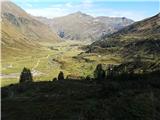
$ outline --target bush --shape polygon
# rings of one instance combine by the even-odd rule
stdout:
[[[57,78],[53,78],[52,82],[53,81],[57,81]]]
[[[85,80],[90,81],[91,79],[89,75],[85,78]]]
[[[58,76],[58,80],[64,80],[64,75],[62,71],[61,70]]]

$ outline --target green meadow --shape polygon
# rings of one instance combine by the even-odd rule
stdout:
[[[32,70],[33,74],[34,81],[45,81],[43,80],[49,81],[56,77],[60,71],[63,71],[66,78],[67,75],[80,76],[86,77],[87,76],[93,76],[93,72],[95,68],[98,63],[107,64],[119,64],[121,60],[121,58],[116,56],[110,55],[98,55],[95,53],[91,53],[89,54],[84,52],[81,48],[83,46],[88,44],[88,43],[73,41],[64,41],[59,43],[53,44],[46,44],[45,42],[43,49],[40,51],[36,50],[36,49],[31,52],[26,54],[23,56],[13,56],[11,60],[10,56],[9,58],[2,58],[2,73],[1,86],[5,86],[11,84],[13,84],[19,82],[19,75],[23,68],[26,67]]]

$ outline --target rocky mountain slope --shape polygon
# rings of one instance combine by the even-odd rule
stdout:
[[[45,23],[50,25],[53,30],[57,31],[57,32],[62,38],[76,40],[85,40],[87,39],[92,40],[94,41],[99,39],[105,35],[105,34],[109,34],[114,32],[124,27],[133,23],[133,21],[129,19],[122,17],[123,18],[113,17],[93,17],[89,15],[85,14],[81,12],[78,12],[70,14],[69,15],[52,19],[47,19],[42,17],[38,17],[37,20],[38,20]]]
[[[158,14],[154,16],[143,20],[135,23],[124,28],[120,30],[119,31],[107,36],[105,36],[105,38],[99,41],[94,42],[91,46],[92,48],[96,46],[103,48],[116,47],[125,47],[123,48],[133,47],[139,49],[144,45],[146,48],[147,46],[150,47],[146,44],[149,44],[150,46],[154,44],[154,49],[152,50],[160,49],[159,43],[160,41],[160,16],[159,16],[160,14]],[[131,50],[133,50],[132,48]]]
[[[104,39],[97,41],[91,44],[88,48],[89,48],[87,52],[97,52],[105,54],[111,53],[112,54],[117,54],[121,56],[124,60],[123,64],[120,66],[120,70],[125,69],[125,70],[130,69],[136,69],[146,71],[154,71],[159,70],[160,66],[160,39],[160,14],[158,14],[154,16],[135,23],[129,26],[124,28],[119,31],[107,36],[106,35]]]
[[[53,43],[59,41],[58,37],[47,25],[40,22],[35,19],[30,15],[28,14],[22,9],[13,3],[8,1],[3,1],[2,3],[1,1],[2,9],[1,14],[2,22],[1,20],[2,30],[2,52],[2,54],[4,50],[6,54],[7,51],[11,52],[15,50],[19,51],[20,50],[24,50],[26,49],[39,47],[38,43],[39,44],[41,42],[49,42]]]

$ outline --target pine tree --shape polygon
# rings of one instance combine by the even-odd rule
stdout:
[[[21,72],[20,79],[20,83],[27,82],[32,82],[33,81],[32,74],[30,70],[31,69],[28,69],[24,67],[23,71]]]
[[[105,72],[102,67],[102,64],[98,64],[94,72],[94,76],[96,80],[100,81],[104,80],[106,76],[105,73]]]

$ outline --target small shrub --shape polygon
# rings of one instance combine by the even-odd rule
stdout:
[[[61,70],[58,76],[58,80],[64,80],[64,75],[62,71]]]
[[[57,78],[53,78],[52,82],[53,81],[57,81]]]
[[[85,78],[85,80],[90,81],[91,79],[89,75]]]

